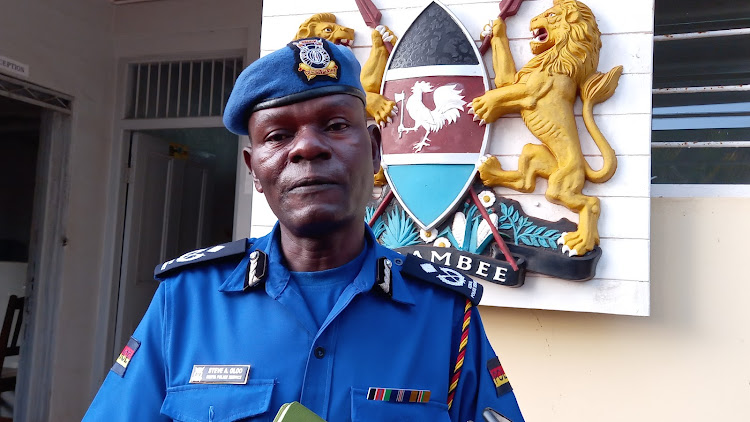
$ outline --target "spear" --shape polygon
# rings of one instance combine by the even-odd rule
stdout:
[[[504,20],[510,17],[515,15],[518,11],[523,0],[501,0],[499,5],[500,11],[499,18]],[[479,49],[480,55],[484,55],[490,47],[492,35],[491,31],[484,39]],[[357,1],[359,4],[359,0]]]
[[[379,25],[382,17],[381,13],[373,3],[371,0],[355,0],[358,8],[367,26],[374,29]],[[387,41],[384,41],[385,46],[389,53],[391,53],[393,47],[391,43]]]

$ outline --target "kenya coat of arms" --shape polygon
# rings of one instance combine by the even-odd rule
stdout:
[[[367,219],[379,241],[389,247],[458,269],[475,277],[506,286],[522,286],[526,270],[579,282],[593,278],[601,254],[597,226],[601,209],[598,198],[581,193],[585,182],[604,183],[616,172],[617,158],[593,118],[593,106],[612,97],[623,69],[620,65],[605,73],[596,72],[601,44],[595,17],[588,7],[577,0],[553,0],[553,6],[531,20],[533,59],[517,71],[509,46],[504,20],[516,13],[522,0],[502,0],[500,18],[485,27],[481,49],[450,10],[435,0],[424,7],[389,53],[394,36],[389,28],[379,25],[380,13],[362,14],[373,29],[373,48],[362,74],[370,114],[382,128],[382,173],[376,176],[374,185],[383,187],[380,196],[369,205]],[[518,113],[540,144],[527,144],[520,153],[517,170],[504,170],[496,157],[487,154],[491,123],[508,113]],[[522,192],[533,192],[538,178],[547,179],[546,199],[579,214],[578,223],[562,218],[553,222],[526,214],[520,202],[499,196],[493,188],[502,187]],[[583,104],[583,120],[602,155],[603,166],[594,171],[583,156],[572,106],[579,95]],[[481,55],[491,47],[495,88],[490,83]],[[349,44],[354,36],[344,29],[339,31]]]

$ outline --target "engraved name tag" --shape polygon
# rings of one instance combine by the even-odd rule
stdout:
[[[192,384],[246,384],[249,376],[250,365],[194,365],[189,382]]]

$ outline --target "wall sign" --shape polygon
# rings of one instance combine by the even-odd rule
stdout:
[[[24,78],[28,78],[29,74],[29,66],[21,63],[9,58],[0,55],[0,72],[8,74],[15,76],[20,76]]]

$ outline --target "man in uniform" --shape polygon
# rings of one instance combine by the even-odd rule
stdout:
[[[350,50],[321,39],[300,39],[254,62],[240,74],[225,110],[224,123],[230,131],[251,138],[243,154],[257,190],[264,194],[279,222],[268,236],[193,251],[156,267],[156,278],[163,280],[144,318],[112,368],[84,419],[88,421],[198,421],[271,420],[283,403],[298,401],[327,421],[482,421],[482,411],[490,406],[514,422],[523,422],[513,391],[487,339],[476,309],[482,286],[458,272],[411,256],[405,257],[380,245],[364,222],[365,206],[372,192],[373,176],[380,164],[380,135],[376,126],[367,126],[359,65]]]

